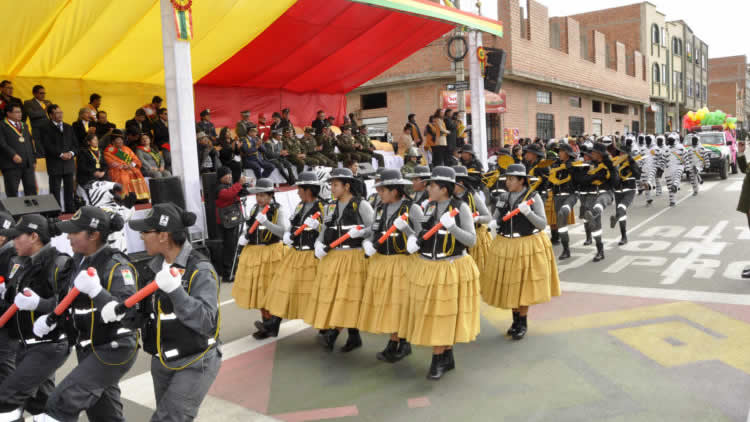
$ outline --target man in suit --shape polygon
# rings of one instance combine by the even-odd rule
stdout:
[[[48,121],[47,108],[51,103],[45,99],[46,95],[46,89],[41,85],[35,85],[32,90],[33,98],[24,102],[24,119],[28,118],[32,130],[32,134],[35,140],[39,144],[39,128]]]
[[[47,107],[48,114],[50,119],[41,127],[41,142],[45,155],[50,188],[50,192],[56,199],[66,213],[75,213],[73,197],[74,188],[73,183],[75,171],[75,163],[74,159],[77,143],[74,132],[71,126],[63,122],[63,111],[58,105],[54,104]],[[63,183],[64,203],[60,194],[61,183]]]
[[[109,136],[116,127],[116,125],[108,121],[108,117],[106,111],[100,110],[97,113],[96,130],[96,134],[100,141],[100,143],[105,136]]]
[[[154,132],[154,140],[153,144],[159,148],[164,156],[165,160],[166,168],[171,170],[171,153],[168,123],[168,113],[166,108],[161,108],[157,110],[158,118],[154,124],[153,128]]]
[[[329,126],[328,121],[323,110],[318,110],[316,118],[311,124],[311,125],[315,131],[315,136],[319,136],[323,134],[323,129],[328,126]]]
[[[12,82],[7,80],[3,80],[0,84],[0,113],[4,114],[6,109],[9,104],[14,103],[22,106],[22,101],[18,98],[12,96],[14,90]]]
[[[86,136],[90,133],[95,133],[96,127],[94,123],[90,121],[89,108],[85,107],[79,110],[78,119],[72,125],[72,126],[77,143],[78,149],[84,149],[88,147],[85,143]]]
[[[142,108],[136,109],[136,111],[133,119],[126,121],[125,126],[126,131],[129,127],[133,127],[137,128],[139,134],[143,133],[147,134],[152,137],[152,124],[147,118],[146,111]]]
[[[5,120],[0,123],[0,168],[4,178],[5,190],[7,197],[17,197],[19,183],[23,183],[24,195],[37,195],[37,189],[35,175],[36,157],[34,143],[27,126],[22,122],[22,107],[20,103],[13,102],[8,104],[5,109]]]

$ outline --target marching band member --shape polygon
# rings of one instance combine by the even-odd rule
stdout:
[[[578,199],[575,182],[573,178],[573,173],[577,169],[573,167],[577,156],[570,145],[564,143],[560,145],[559,156],[557,163],[550,171],[549,180],[554,197],[554,208],[557,214],[557,223],[560,241],[564,249],[558,259],[562,260],[570,258],[568,223],[569,217],[574,214],[573,209]]]
[[[668,136],[665,155],[666,159],[666,166],[665,170],[666,182],[668,188],[669,206],[671,207],[676,205],[675,198],[681,184],[682,174],[684,171],[685,149],[680,139],[680,134],[673,133]]]
[[[637,188],[637,181],[641,176],[641,170],[636,160],[631,153],[633,145],[633,138],[626,138],[624,146],[616,150],[617,155],[614,160],[619,176],[619,183],[615,186],[614,195],[616,206],[615,214],[610,217],[610,228],[614,228],[619,223],[621,235],[620,246],[624,245],[628,242],[626,225],[627,221],[627,210],[634,200]]]
[[[579,217],[583,220],[585,232],[585,240],[583,243],[584,246],[589,246],[593,244],[592,231],[592,223],[586,219],[585,214],[588,209],[592,206],[598,192],[598,188],[589,181],[585,182],[581,182],[579,174],[574,173],[573,181],[577,187],[577,191],[580,202],[579,211]],[[591,157],[591,152],[593,149],[593,143],[587,140],[581,147],[581,152],[583,156],[584,163],[590,167],[592,162]]]

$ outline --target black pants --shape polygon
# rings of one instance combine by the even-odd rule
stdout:
[[[76,350],[78,364],[75,369],[62,380],[48,400],[46,413],[61,422],[68,422],[77,421],[80,413],[85,410],[89,421],[125,422],[118,383],[136,361],[137,347],[135,336],[116,340],[117,347],[113,348],[110,344],[101,345],[96,347],[96,355],[93,354],[90,347]]]
[[[50,192],[58,202],[63,209],[63,201],[61,197],[61,183],[63,184],[64,204],[64,213],[71,213],[75,211],[73,198],[74,188],[73,184],[74,180],[73,174],[55,175],[49,174],[49,184]]]
[[[432,162],[433,166],[441,166],[445,165],[448,153],[448,148],[445,146],[434,145],[432,148]]]
[[[278,159],[272,159],[266,160],[269,162],[280,172],[289,185],[293,185],[295,182],[294,172],[293,170],[294,166],[288,161],[284,159],[280,158]]]
[[[222,240],[222,253],[220,274],[225,280],[231,278],[232,274],[231,274],[233,262],[238,246],[238,236],[240,227],[226,228],[219,224],[218,230]]]
[[[255,159],[246,160],[246,167],[252,170],[256,177],[256,179],[265,178],[269,177],[274,170],[274,166],[270,163],[268,161]]]
[[[8,328],[0,328],[0,383],[2,383],[9,375],[13,373],[15,369],[16,351],[15,342],[8,337]]]
[[[23,182],[24,193],[26,196],[37,195],[37,188],[34,169],[29,167],[30,168],[22,168],[4,169],[2,172],[4,179],[5,190],[7,197],[18,197],[18,189],[19,183]]]

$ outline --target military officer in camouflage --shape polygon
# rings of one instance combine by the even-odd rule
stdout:
[[[297,138],[292,134],[292,130],[286,127],[283,131],[282,141],[283,149],[288,152],[287,160],[295,166],[299,175],[304,169],[306,156],[303,147]]]
[[[404,178],[407,178],[407,174],[415,173],[415,168],[417,167],[420,156],[418,150],[414,147],[410,147],[406,152],[404,158],[405,162],[401,169],[401,173]]]
[[[369,137],[367,126],[363,125],[359,127],[359,133],[356,137],[357,144],[361,146],[357,149],[361,159],[360,162],[366,162],[371,164],[372,158],[375,158],[378,164],[378,168],[384,167],[384,158],[382,155],[375,152],[376,148],[372,143]]]
[[[322,130],[321,134],[317,136],[318,146],[321,148],[320,153],[325,156],[329,163],[331,163],[333,168],[337,167],[337,163],[340,161],[344,161],[342,154],[338,154],[335,152],[336,144],[336,140],[329,126],[325,126]]]
[[[337,145],[340,152],[340,161],[347,161],[351,160],[357,162],[361,161],[360,156],[356,151],[355,146],[355,140],[351,133],[351,127],[347,125],[341,127],[342,133],[338,136],[337,141]]]
[[[313,135],[315,130],[311,127],[306,127],[304,130],[304,135],[300,142],[304,146],[306,157],[305,161],[308,166],[321,166],[334,167],[336,163],[332,163],[329,159],[321,153],[322,149]]]

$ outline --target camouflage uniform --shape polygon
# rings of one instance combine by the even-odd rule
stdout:
[[[298,174],[302,172],[304,169],[305,162],[301,159],[296,156],[299,154],[304,154],[302,146],[298,141],[296,137],[285,134],[282,140],[283,149],[287,151],[289,155],[285,158],[290,162],[296,167]]]
[[[319,166],[324,164],[326,160],[325,159],[321,160],[321,157],[318,156],[316,151],[317,143],[314,138],[309,133],[305,133],[304,137],[298,140],[302,151],[306,156],[304,160],[305,164],[311,167]]]
[[[375,158],[378,164],[379,169],[380,168],[384,167],[384,159],[382,155],[374,153],[371,149],[375,149],[370,139],[368,134],[364,133],[359,133],[356,138],[357,143],[362,146],[361,150],[357,151],[360,157],[360,162],[366,162],[369,164],[371,164],[372,159]]]
[[[355,140],[351,134],[342,133],[337,139],[337,145],[341,154],[339,156],[341,161],[345,161],[349,159],[359,162],[361,158],[358,152],[354,149]]]
[[[337,166],[338,161],[343,161],[341,155],[343,154],[337,154],[335,151],[336,144],[336,140],[333,136],[321,134],[317,138],[317,142],[319,146],[322,146],[320,153],[322,155],[327,159],[332,168]]]

